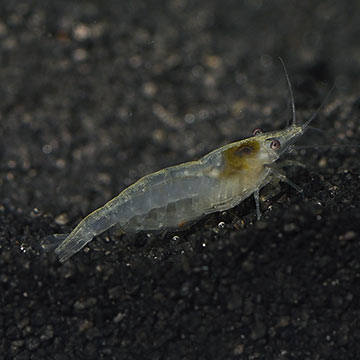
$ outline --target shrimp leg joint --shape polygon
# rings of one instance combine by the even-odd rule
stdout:
[[[81,249],[95,237],[117,224],[125,232],[153,231],[169,229],[180,229],[182,225],[214,212],[222,211],[232,208],[250,196],[254,196],[256,207],[257,219],[261,217],[259,198],[259,190],[270,182],[277,184],[281,181],[289,184],[298,191],[303,191],[300,187],[293,183],[284,175],[280,166],[277,162],[282,155],[290,151],[295,141],[301,137],[322,106],[302,126],[296,123],[294,100],[288,75],[285,71],[291,97],[292,111],[292,122],[283,130],[264,133],[259,129],[255,129],[252,136],[243,140],[228,144],[213,151],[196,161],[189,162],[167,168],[143,177],[104,205],[87,216],[74,228],[70,234],[57,234],[48,236],[41,240],[41,247],[45,250],[54,250],[62,263]]]

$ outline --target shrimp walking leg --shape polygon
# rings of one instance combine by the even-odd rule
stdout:
[[[296,166],[306,168],[305,164],[301,162],[300,161],[287,159],[288,160],[284,160],[278,163],[277,162],[277,167],[281,168],[289,166]]]
[[[254,192],[254,197],[256,206],[257,220],[260,220],[261,216],[260,208],[260,204],[259,189],[256,189]]]
[[[263,190],[263,193],[260,198],[262,202],[264,202],[272,198],[281,192],[281,187],[279,183],[281,181],[277,178],[274,178],[269,185],[270,188],[268,189]]]
[[[274,167],[269,167],[271,173],[281,181],[286,183],[292,187],[297,191],[300,193],[303,193],[303,189],[299,186],[290,180],[282,173]]]

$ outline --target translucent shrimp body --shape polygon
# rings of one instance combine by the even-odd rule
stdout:
[[[292,105],[292,123],[283,130],[263,133],[258,129],[254,131],[254,136],[224,146],[211,152],[198,160],[167,168],[144,177],[124,190],[120,194],[100,208],[91,213],[78,224],[70,234],[58,235],[51,235],[42,240],[41,244],[44,249],[49,250],[54,248],[61,262],[65,261],[82,248],[96,236],[117,224],[125,232],[152,231],[181,228],[185,225],[207,214],[232,208],[253,194],[256,205],[257,218],[260,219],[259,190],[270,182],[278,189],[280,180],[286,182],[299,191],[303,190],[287,179],[277,161],[283,153],[288,152],[294,142],[301,136],[320,109],[307,121],[302,125],[296,125],[294,100],[289,79],[285,69],[286,78],[288,82]],[[286,165],[292,165],[296,162],[287,162]]]
[[[116,197],[84,218],[69,235],[53,235],[42,240],[43,249],[56,247],[55,252],[59,257],[60,261],[65,261],[82,248],[96,236],[117,224],[126,232],[151,231],[180,228],[187,223],[195,220],[207,214],[232,208],[254,193],[256,202],[258,219],[260,218],[259,197],[259,190],[275,178],[284,181],[288,180],[276,168],[274,163],[279,157],[304,131],[303,127],[293,124],[286,129],[281,131],[259,134],[243,140],[226,145],[209,153],[197,161],[190,162],[167,168],[144,177],[123,191]]]

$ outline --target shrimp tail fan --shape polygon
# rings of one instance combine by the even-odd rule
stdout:
[[[70,234],[54,234],[45,237],[40,241],[40,245],[41,249],[45,252],[51,252],[55,250],[69,235]]]

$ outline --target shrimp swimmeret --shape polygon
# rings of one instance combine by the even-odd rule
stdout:
[[[167,168],[143,177],[104,205],[87,216],[76,226],[70,234],[62,235],[57,234],[46,237],[42,240],[41,245],[45,250],[55,249],[60,261],[64,262],[81,249],[97,235],[102,233],[115,225],[119,225],[124,232],[154,231],[180,228],[184,225],[208,214],[229,209],[237,205],[249,196],[254,195],[257,216],[260,220],[259,190],[270,182],[278,188],[280,181],[286,182],[297,190],[301,192],[301,188],[289,180],[283,173],[282,166],[287,165],[293,165],[297,162],[287,161],[276,163],[280,156],[289,151],[296,140],[300,138],[310,123],[316,116],[321,107],[302,126],[296,123],[294,100],[288,75],[285,71],[290,92],[292,107],[292,122],[285,129],[272,132],[264,133],[259,129],[255,129],[252,137],[226,145],[209,153],[197,161],[190,162]]]

